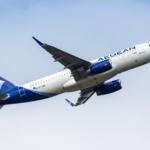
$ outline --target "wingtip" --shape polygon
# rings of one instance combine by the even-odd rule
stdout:
[[[73,108],[75,105],[75,104],[67,99],[65,99]]]
[[[45,44],[33,36],[32,38],[41,46],[43,46]]]

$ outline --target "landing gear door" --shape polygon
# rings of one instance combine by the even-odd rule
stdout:
[[[18,89],[20,96],[21,97],[25,95],[26,95],[25,90],[23,87],[18,87]]]

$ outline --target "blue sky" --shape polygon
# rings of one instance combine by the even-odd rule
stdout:
[[[41,0],[35,1],[16,1],[4,0],[0,2],[0,51],[1,55],[0,64],[1,76],[18,85],[22,85],[37,79],[44,77],[62,70],[63,66],[58,63],[54,63],[52,57],[34,42],[32,35],[47,43],[86,60],[92,60],[140,43],[150,42],[150,21],[149,17],[150,11],[150,5],[149,1],[128,1],[130,0],[112,1],[85,0],[75,1],[60,0],[52,1]],[[142,150],[150,150],[150,121],[149,117],[150,113],[149,88],[150,64],[146,65],[118,75],[112,79],[121,79],[122,83],[123,89],[113,94],[97,97],[95,94],[86,104],[76,108],[71,108],[65,101],[65,97],[75,102],[79,96],[79,92],[67,93],[45,100],[30,103],[5,106],[0,112],[1,126],[1,133],[0,137],[1,145],[1,149],[6,150],[23,150],[30,149],[34,150],[42,149],[47,150],[51,149],[55,150],[64,149],[68,150],[83,149],[89,150],[93,149],[97,150],[101,149],[106,150],[122,150],[131,149]]]

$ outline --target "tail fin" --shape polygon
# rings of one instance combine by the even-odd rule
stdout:
[[[6,91],[15,87],[15,85],[7,80],[1,77],[0,78],[0,91],[1,93],[6,92]]]

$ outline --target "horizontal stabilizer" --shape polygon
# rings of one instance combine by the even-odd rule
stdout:
[[[5,100],[11,96],[8,94],[0,93],[0,100]]]
[[[4,105],[0,105],[0,110],[3,106]]]
[[[73,107],[76,105],[72,102],[66,99],[66,101]]]
[[[45,45],[44,44],[44,43],[34,37],[31,37],[41,46]]]

